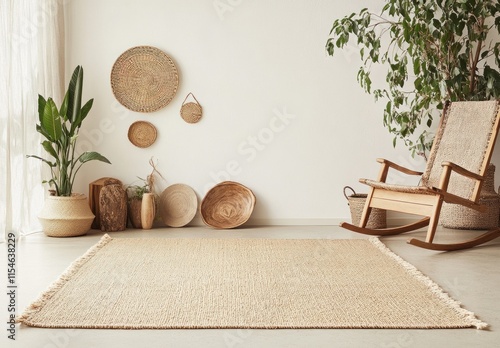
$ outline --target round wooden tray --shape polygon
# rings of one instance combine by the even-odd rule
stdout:
[[[246,222],[250,217],[254,208],[256,200],[252,191],[243,185],[236,182],[226,181],[217,185],[208,191],[201,203],[201,215],[204,223],[212,227],[226,229],[238,227]]]

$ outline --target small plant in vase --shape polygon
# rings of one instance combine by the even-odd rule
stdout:
[[[138,177],[141,182],[141,185],[130,185],[127,187],[128,201],[128,215],[131,223],[134,228],[151,229],[153,224],[157,210],[156,206],[158,201],[154,192],[154,173],[156,172],[159,176],[163,178],[160,173],[156,170],[156,166],[151,158],[149,163],[153,168],[151,174],[145,179]]]
[[[138,179],[142,181],[142,185],[131,185],[127,187],[128,201],[128,215],[132,226],[135,228],[142,229],[141,213],[142,201],[145,194],[151,194],[150,185],[147,180],[138,177]]]

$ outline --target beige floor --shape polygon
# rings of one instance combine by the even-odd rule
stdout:
[[[463,329],[447,330],[345,330],[341,329],[331,330],[129,330],[60,330],[32,328],[17,325],[16,342],[8,341],[6,330],[2,330],[0,346],[34,348],[89,347],[386,347],[390,348],[425,347],[500,347],[500,240],[466,251],[442,253],[420,249],[406,244],[406,236],[380,238],[390,248],[440,285],[454,298],[462,303],[464,307],[476,313],[480,319],[490,324],[490,330]],[[32,300],[63,272],[66,267],[99,239],[102,233],[98,231],[91,231],[87,236],[67,239],[49,238],[40,233],[23,237],[18,244],[18,292],[16,300],[19,312],[23,310]],[[188,227],[180,229],[129,230],[109,234],[113,237],[133,237],[238,238],[364,238],[363,236],[345,231],[336,226],[274,226],[270,227],[250,227],[234,230],[215,230],[204,227]],[[438,232],[439,239],[457,238],[462,235],[476,232],[451,231],[444,229]],[[0,311],[5,319],[7,305],[4,294],[1,300],[2,306]],[[1,247],[0,258],[5,261],[6,247]],[[423,236],[420,231],[411,236]],[[4,278],[7,272],[4,265]]]

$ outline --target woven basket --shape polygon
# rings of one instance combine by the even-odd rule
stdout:
[[[345,196],[348,201],[348,204],[350,208],[352,224],[358,226],[359,226],[361,218],[362,213],[367,199],[367,194],[359,194],[354,191],[351,187],[345,186],[343,191]],[[366,227],[373,229],[381,229],[387,227],[386,218],[386,210],[372,208]],[[348,196],[345,190],[351,190],[352,194]]]
[[[490,164],[486,172],[486,177],[480,195],[479,203],[486,206],[486,212],[480,212],[460,205],[444,203],[440,215],[440,224],[445,228],[477,230],[490,229],[495,228],[499,226],[500,204],[500,197],[494,190],[494,180],[495,166]]]
[[[158,48],[147,46],[138,46],[130,49],[121,54],[114,64],[111,73],[111,84],[112,90],[117,100],[124,106],[132,111],[143,112],[153,112],[162,108],[169,104],[175,95],[179,84],[179,78],[177,69],[174,63],[170,57]]]
[[[143,148],[149,147],[155,142],[157,135],[157,131],[154,125],[149,122],[143,121],[138,121],[131,124],[128,131],[128,137],[131,143],[138,147]]]
[[[202,108],[195,96],[191,93],[189,93],[186,97],[181,107],[180,112],[181,117],[183,118],[185,122],[190,123],[196,123],[201,119],[202,115]],[[189,96],[190,95],[194,98],[195,102],[190,102],[186,103],[186,101]]]
[[[42,211],[39,213],[38,218],[42,226],[43,231],[47,236],[54,237],[72,237],[86,234],[90,229],[95,216],[91,210],[86,196],[82,194],[74,194],[70,197],[54,196],[47,197]]]
[[[228,229],[237,227],[245,223],[250,217],[254,208],[256,199],[252,191],[243,185],[232,181],[225,181],[215,186],[207,192],[201,203],[201,213],[203,222],[209,226],[216,228]]]

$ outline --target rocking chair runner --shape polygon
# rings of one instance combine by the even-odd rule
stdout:
[[[500,236],[500,228],[491,230],[472,240],[451,244],[438,244],[433,242],[443,202],[462,205],[483,212],[486,207],[479,204],[480,193],[485,174],[490,161],[500,124],[500,101],[473,101],[446,103],[424,173],[411,170],[384,159],[376,159],[382,165],[377,180],[360,179],[360,182],[370,186],[370,190],[364,208],[359,226],[343,222],[340,226],[355,232],[372,235],[393,235],[411,231],[428,226],[426,240],[410,239],[408,243],[428,249],[448,251],[469,248],[487,242]],[[366,226],[372,207],[424,216],[424,218],[414,223],[398,227],[382,229],[370,229]],[[422,176],[419,186],[405,186],[386,183],[389,168],[405,174]]]

